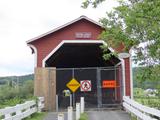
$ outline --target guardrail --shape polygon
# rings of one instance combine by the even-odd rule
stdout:
[[[35,100],[30,101],[26,101],[26,102],[22,104],[18,104],[15,106],[11,107],[7,107],[3,109],[0,109],[0,119],[3,120],[20,120],[27,117],[36,112],[40,112],[42,109],[43,107],[44,109],[44,97],[39,97],[38,100],[38,105]]]
[[[156,108],[151,108],[143,105],[131,99],[127,96],[123,96],[123,105],[126,110],[127,111],[135,115],[135,117],[136,115],[138,119],[147,120],[157,120],[159,117],[160,119],[160,110],[154,109]],[[156,117],[157,119],[153,118]]]

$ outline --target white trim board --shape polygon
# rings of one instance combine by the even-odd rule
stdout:
[[[28,44],[27,45],[34,50],[34,66],[37,67],[37,49],[34,45]]]
[[[131,56],[130,56],[129,60],[130,64],[130,89],[131,95],[131,99],[135,99],[133,97],[133,76],[132,63],[132,53],[131,55],[132,51],[132,47],[129,52]]]

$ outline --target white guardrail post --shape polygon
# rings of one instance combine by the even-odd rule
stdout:
[[[23,107],[22,109],[23,106],[20,104],[18,104],[13,108],[17,110],[16,113],[16,117],[21,118],[23,117],[22,111]],[[27,110],[29,109],[31,108],[27,108]],[[25,101],[25,103],[26,103],[26,102]]]
[[[10,113],[12,112],[12,107],[7,107],[5,108],[0,110],[0,115],[4,115],[4,118],[7,119],[11,119],[12,117]]]
[[[68,109],[68,120],[73,120],[73,107],[69,106]]]
[[[38,100],[38,112],[41,112],[44,107],[44,97],[39,97]]]
[[[59,102],[58,103],[59,99],[57,94],[56,97],[56,112],[58,112]]]
[[[60,113],[58,115],[58,120],[64,120],[64,114]]]
[[[84,113],[84,109],[85,105],[84,101],[84,97],[81,97],[80,100],[80,105],[81,105],[80,109],[81,113]]]
[[[76,120],[79,120],[80,116],[80,103],[76,103]]]

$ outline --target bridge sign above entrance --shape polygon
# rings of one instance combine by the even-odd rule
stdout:
[[[68,85],[66,85],[73,93],[77,91],[76,90],[80,87],[80,83],[75,79],[73,79],[75,78],[71,79],[71,81],[66,84]]]

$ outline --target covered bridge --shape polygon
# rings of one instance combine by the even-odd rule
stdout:
[[[105,61],[102,56],[103,56],[103,51],[99,46],[107,44],[102,40],[97,38],[104,29],[100,24],[85,16],[82,16],[78,18],[59,27],[37,37],[27,41],[28,46],[32,49],[32,51],[35,55],[35,75],[34,94],[37,96],[45,96],[45,106],[46,110],[55,110],[56,104],[56,94],[58,97],[59,107],[63,107],[67,104],[67,97],[63,95],[64,90],[68,90],[72,93],[74,93],[72,104],[74,105],[79,99],[80,95],[85,97],[86,107],[107,107],[113,104],[120,104],[122,100],[122,96],[125,95],[131,96],[132,90],[132,85],[130,73],[130,58],[128,57],[123,59],[113,56],[108,60]],[[70,88],[67,84],[73,79],[78,82],[77,88]],[[117,48],[108,48],[108,52],[113,52],[114,50],[121,51],[122,45]]]

